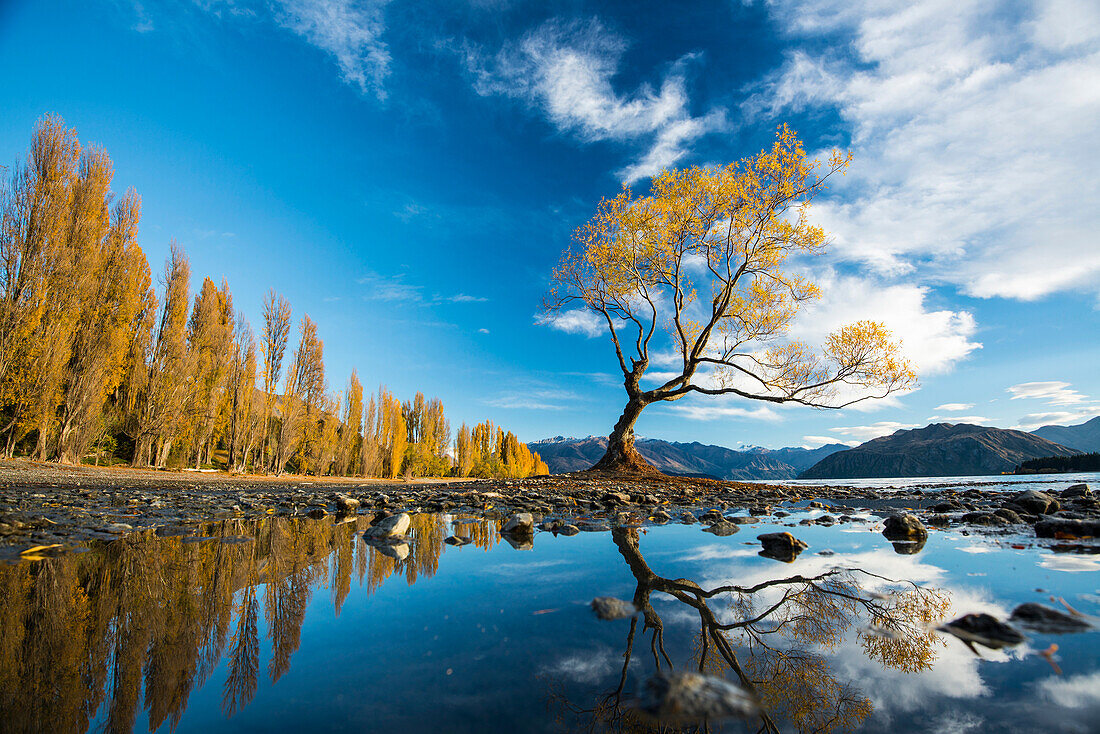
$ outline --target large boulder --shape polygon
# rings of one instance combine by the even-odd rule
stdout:
[[[513,514],[505,523],[501,530],[502,534],[506,535],[521,536],[532,536],[534,532],[534,519],[531,513],[524,512]]]
[[[1100,537],[1100,519],[1085,520],[1060,518],[1049,518],[1037,522],[1034,527],[1037,537],[1052,538],[1060,537],[1067,538]]]
[[[888,540],[922,540],[928,537],[928,530],[915,515],[908,513],[898,513],[885,518],[883,534]]]
[[[762,556],[789,563],[794,561],[800,553],[808,547],[806,543],[796,538],[788,532],[765,533],[757,536],[762,543],[763,549],[760,553]]]
[[[404,536],[410,527],[411,519],[408,513],[399,513],[379,520],[371,527],[364,532],[364,537],[371,538],[380,539]]]
[[[1093,498],[1093,493],[1087,484],[1079,483],[1070,486],[1061,492],[1061,497],[1066,498]]]
[[[1060,503],[1050,495],[1034,490],[1027,490],[1012,497],[1008,504],[1009,508],[1018,512],[1022,509],[1026,513],[1037,515],[1052,514],[1061,508]]]

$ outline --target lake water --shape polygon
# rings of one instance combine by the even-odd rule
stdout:
[[[796,486],[840,486],[881,489],[885,491],[900,489],[920,488],[932,491],[948,488],[958,489],[972,487],[993,491],[1034,490],[1041,491],[1060,490],[1074,483],[1083,482],[1094,488],[1100,486],[1100,472],[1079,472],[1079,473],[945,477],[903,477],[895,478],[782,480],[781,484]],[[768,484],[777,482],[766,480],[748,480]]]
[[[1057,541],[1039,542],[1028,534],[985,537],[935,529],[924,547],[895,546],[883,538],[877,518],[833,527],[761,524],[718,539],[695,525],[628,527],[567,537],[538,532],[529,551],[500,538],[497,522],[427,514],[415,516],[408,544],[378,548],[365,544],[361,523],[269,517],[210,524],[188,538],[139,534],[57,557],[0,566],[0,731],[338,732],[505,732],[645,729],[633,705],[644,683],[657,669],[695,670],[754,685],[765,713],[778,731],[1095,732],[1100,728],[1100,632],[1032,636],[1018,647],[976,655],[959,640],[932,630],[935,625],[968,612],[988,612],[1003,620],[1020,602],[1065,603],[1088,615],[1100,616],[1100,554],[1057,552]],[[756,534],[787,529],[810,545],[792,564],[761,557]],[[599,595],[639,601],[643,614],[601,622],[588,606]],[[710,721],[710,731],[758,731],[762,719]],[[708,590],[732,584],[740,589],[705,597],[692,592],[692,583]],[[454,532],[474,539],[464,548],[445,545],[443,539]]]

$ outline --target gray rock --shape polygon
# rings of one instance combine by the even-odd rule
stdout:
[[[1048,494],[1032,490],[1027,490],[1012,497],[1009,503],[1009,509],[1021,508],[1026,512],[1037,515],[1050,514],[1060,509],[1060,503]]]
[[[704,532],[708,532],[720,537],[726,537],[734,534],[739,531],[739,525],[723,520],[708,527],[704,528]]]
[[[559,528],[556,532],[561,535],[568,536],[573,536],[579,533],[580,529],[576,525],[570,524],[565,524]]]
[[[762,556],[789,563],[794,561],[800,553],[808,547],[806,543],[796,538],[788,532],[765,533],[756,537],[762,542],[763,549],[760,553]]]
[[[534,519],[531,513],[525,512],[513,514],[505,523],[501,530],[502,534],[506,535],[523,536],[529,536],[533,535],[534,529]]]
[[[1008,525],[1009,521],[997,514],[990,512],[982,512],[970,512],[965,514],[961,517],[961,521],[969,524],[991,526]]]
[[[1084,520],[1057,518],[1049,518],[1037,522],[1034,526],[1037,537],[1054,538],[1060,535],[1073,538],[1090,537],[1100,537],[1100,519]]]
[[[666,724],[676,724],[707,720],[719,720],[733,717],[746,718],[760,711],[757,701],[750,692],[726,679],[690,672],[658,672],[647,680],[636,705],[639,712],[650,718]]]
[[[408,513],[399,513],[378,520],[369,528],[364,533],[364,537],[374,538],[379,539],[405,535],[410,527],[411,519]]]
[[[115,522],[117,523],[112,523],[106,526],[106,530],[111,533],[120,534],[132,531],[133,527],[130,525],[125,523]]]
[[[1023,523],[1023,519],[1013,510],[1005,508],[998,508],[993,511],[993,514],[998,516],[1008,521],[1009,524],[1019,524]]]
[[[461,546],[471,543],[471,538],[464,536],[457,536],[453,535],[446,538],[444,542],[450,545],[457,546]]]
[[[898,513],[885,518],[883,534],[888,540],[915,540],[926,539],[928,535],[927,529],[916,516],[909,513]]]
[[[1093,498],[1093,493],[1087,484],[1079,483],[1070,486],[1061,492],[1061,497],[1066,498]]]
[[[990,649],[998,649],[1015,646],[1025,641],[1025,637],[1017,630],[988,614],[967,614],[938,628],[937,630],[951,634],[964,642],[972,651],[977,652],[972,645],[979,644]]]
[[[598,597],[593,599],[590,605],[598,619],[607,621],[632,617],[638,611],[633,603],[625,601],[612,597]]]
[[[309,510],[306,514],[309,518],[314,519],[320,519],[325,517],[329,513],[324,508],[318,507],[314,507]]]
[[[1083,618],[1067,614],[1055,609],[1033,602],[1020,605],[1011,613],[1010,620],[1019,626],[1032,631],[1045,634],[1062,634],[1080,632],[1090,629],[1092,625]]]

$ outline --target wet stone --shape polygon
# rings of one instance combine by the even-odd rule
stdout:
[[[1012,613],[1009,621],[1031,631],[1043,634],[1063,634],[1081,632],[1091,629],[1092,625],[1086,620],[1037,603],[1026,603],[1017,607]]]
[[[883,534],[888,540],[916,540],[927,538],[928,532],[926,528],[916,516],[909,513],[898,513],[885,518]]]
[[[658,672],[647,680],[637,702],[637,709],[647,716],[660,722],[676,724],[702,720],[718,720],[735,717],[744,719],[760,710],[755,697],[745,689],[725,679],[691,672]]]
[[[763,547],[760,555],[776,560],[789,563],[794,561],[800,553],[808,547],[806,543],[796,538],[788,532],[765,533],[757,536]]]
[[[998,649],[1015,646],[1025,641],[1025,637],[1019,631],[988,614],[980,613],[965,615],[938,628],[939,630],[953,635],[964,642],[969,647],[974,650],[973,644],[978,644],[991,649]]]
[[[627,618],[631,617],[637,613],[637,609],[633,603],[622,600],[612,597],[595,597],[589,605],[598,619],[606,621]]]

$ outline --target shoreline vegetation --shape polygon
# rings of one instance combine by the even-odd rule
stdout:
[[[1013,473],[1017,475],[1050,474],[1100,471],[1100,453],[1093,452],[1066,456],[1054,456],[1038,458],[1025,461],[1018,465]]]
[[[36,125],[26,160],[12,167],[10,178],[0,186],[0,454],[73,465],[89,462],[160,468],[221,468],[232,472],[357,477],[523,477],[549,473],[545,463],[512,433],[487,421],[452,432],[441,401],[418,392],[412,400],[400,401],[384,386],[364,401],[363,386],[354,368],[343,391],[332,392],[325,372],[324,346],[309,315],[300,317],[297,348],[290,342],[292,309],[273,289],[264,301],[262,327],[258,339],[243,314],[235,309],[228,282],[205,277],[192,299],[190,264],[175,242],[156,286],[138,240],[141,200],[133,188],[117,199],[111,191],[113,165],[105,150],[81,144],[59,117],[45,116]]]

